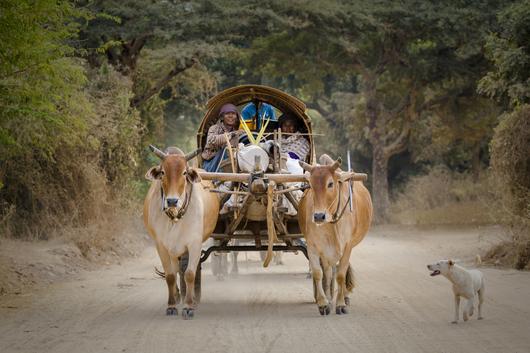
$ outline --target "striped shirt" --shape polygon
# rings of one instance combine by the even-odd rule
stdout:
[[[298,133],[289,136],[285,138],[282,135],[281,144],[281,148],[280,153],[287,153],[291,152],[296,154],[300,160],[305,161],[308,154],[310,150],[309,142],[301,135]]]

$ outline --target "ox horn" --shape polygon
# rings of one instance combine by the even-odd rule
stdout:
[[[333,172],[339,168],[342,162],[342,159],[339,157],[331,166],[331,168],[332,172]]]
[[[201,154],[201,149],[196,149],[196,150],[189,153],[185,155],[186,162],[187,161],[188,161],[192,159],[198,155],[200,152]]]
[[[311,173],[312,169],[313,171],[313,166],[310,165],[302,161],[299,161],[299,165],[306,171]]]
[[[149,145],[149,147],[154,154],[162,160],[164,160],[167,156],[168,155],[154,146],[153,145]]]

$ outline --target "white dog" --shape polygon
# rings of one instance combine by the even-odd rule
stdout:
[[[464,309],[463,316],[463,320],[467,321],[469,317],[473,315],[474,305],[474,299],[477,294],[479,302],[478,307],[478,318],[480,321],[483,317],[481,312],[482,304],[484,300],[485,284],[483,274],[478,270],[467,270],[460,266],[455,264],[454,260],[442,260],[433,264],[427,265],[427,268],[432,271],[431,276],[442,275],[452,282],[455,302],[455,314],[453,323],[456,324],[458,322],[459,314],[460,296],[467,299],[467,304]]]

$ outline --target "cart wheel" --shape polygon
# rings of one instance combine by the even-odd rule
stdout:
[[[220,273],[220,255],[214,252],[211,256],[211,267],[212,273],[214,276],[218,276]]]
[[[187,253],[180,257],[179,266],[180,291],[181,297],[183,302],[186,295],[186,284],[184,278],[184,273],[188,265],[188,261],[189,257]],[[195,280],[195,295],[194,300],[195,304],[199,304],[201,297],[201,264],[199,263],[196,271]]]

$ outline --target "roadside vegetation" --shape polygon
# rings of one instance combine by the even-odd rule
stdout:
[[[527,1],[446,2],[426,1],[363,1],[319,0],[295,2],[242,0],[205,1],[5,0],[0,5],[0,237],[22,239],[48,239],[67,232],[86,257],[94,249],[110,251],[124,225],[134,225],[146,187],[142,174],[154,161],[145,148],[150,142],[161,146],[176,145],[189,152],[194,146],[196,129],[208,98],[223,89],[246,83],[271,85],[305,100],[316,127],[318,152],[345,157],[347,146],[352,152],[354,169],[368,173],[378,222],[417,224],[502,224],[510,238],[501,250],[492,250],[489,256],[521,269],[528,266],[530,249],[530,7]]]

